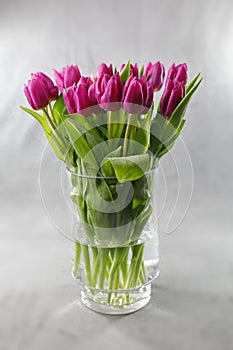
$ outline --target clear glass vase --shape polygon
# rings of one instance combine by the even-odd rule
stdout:
[[[73,277],[81,286],[81,300],[86,306],[95,311],[107,314],[124,314],[134,312],[145,306],[151,299],[151,283],[159,275],[159,245],[157,225],[157,202],[156,198],[157,178],[157,168],[147,172],[135,181],[118,182],[116,178],[93,176],[78,174],[68,170],[71,186],[70,194],[75,210],[75,216],[73,226],[73,236],[75,246],[73,260]]]

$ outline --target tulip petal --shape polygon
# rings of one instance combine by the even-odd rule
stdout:
[[[64,71],[64,84],[63,82],[64,88],[72,87],[71,86],[78,83],[81,77],[80,70],[79,72],[78,66],[71,66],[73,65],[66,67],[66,69]]]
[[[30,84],[29,87],[30,92],[33,103],[35,107],[35,109],[41,109],[46,107],[49,103],[49,92],[43,81],[40,79],[35,78],[33,79],[32,79]]]
[[[167,106],[165,115],[169,117],[183,98],[184,96],[184,83],[175,82],[175,84],[171,92]]]
[[[85,110],[89,107],[90,107],[90,101],[88,95],[88,93],[85,87],[81,85],[78,85],[75,92],[74,96],[74,100],[76,109],[76,112],[79,113],[83,114],[84,116],[88,116],[89,112],[89,111]]]
[[[32,100],[30,92],[28,86],[27,87],[25,83],[24,88],[24,92],[27,99],[29,103],[33,109],[36,109],[36,106],[34,104],[33,100]],[[30,84],[30,81],[27,83]]]
[[[72,86],[66,93],[64,90],[63,95],[64,100],[68,113],[70,113],[71,114],[76,112],[76,108],[74,100],[74,89]]]
[[[64,88],[63,81],[63,79],[60,73],[54,69],[53,68],[53,73],[55,80],[56,83],[60,92],[62,93]]]

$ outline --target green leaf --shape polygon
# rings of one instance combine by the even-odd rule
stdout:
[[[192,87],[193,87],[200,76],[200,71],[193,79],[186,87],[186,95]]]
[[[192,96],[199,86],[202,80],[203,80],[202,76],[198,81],[198,76],[196,80],[195,79],[196,77],[193,79],[195,80],[194,84],[188,91],[188,92],[173,112],[169,119],[170,123],[176,128],[179,124],[185,113],[187,107],[190,101]]]
[[[124,131],[126,126],[127,114],[124,110],[123,108],[116,112],[111,112],[111,119],[112,129],[111,131],[112,139],[117,138],[115,139],[119,139],[123,137]]]
[[[146,153],[149,147],[150,143],[150,134],[151,120],[152,116],[153,108],[151,108],[148,113],[144,116],[144,120],[139,125],[136,130],[135,137],[135,141],[143,146],[142,152],[145,153]]]
[[[143,176],[148,169],[149,167],[149,158],[148,154],[139,154],[141,155],[137,155],[125,157],[111,157],[107,159],[110,161],[115,173],[118,180],[118,181],[122,183],[126,181],[133,181],[138,179]]]
[[[132,239],[136,241],[140,236],[147,222],[150,217],[151,213],[152,213],[153,209],[151,205],[149,205],[146,209],[141,211],[140,215],[138,216],[136,225],[135,226],[135,230]]]
[[[70,114],[65,116],[67,117],[63,119],[64,122],[68,117],[68,119],[73,121],[74,123],[82,133],[82,134],[86,134],[89,133],[93,135],[97,143],[103,142],[103,139],[98,131],[96,127],[96,126],[95,122],[94,124],[91,118],[87,118],[80,114]]]
[[[57,112],[59,114],[64,114],[66,111],[66,106],[64,102],[63,96],[61,93],[60,95],[56,101],[53,106],[53,110]]]
[[[30,109],[26,107],[20,106],[20,108],[35,118],[41,125],[47,133],[51,133],[51,131],[43,117],[38,113],[33,110]]]
[[[171,143],[167,146],[165,146],[161,149],[162,150],[158,152],[157,157],[160,158],[165,154],[174,146],[175,142],[175,141]]]
[[[186,119],[183,119],[180,123],[177,129],[178,134],[180,135],[181,132],[186,121]]]
[[[180,123],[179,125],[175,131],[169,139],[165,140],[163,146],[159,151],[157,155],[159,157],[163,156],[166,153],[174,146],[176,140],[179,136],[181,132],[186,121],[184,118]]]
[[[144,73],[144,64],[143,64],[140,69],[139,76],[142,77]]]
[[[166,118],[158,112],[157,112],[156,116],[153,119],[151,123],[150,134],[150,151],[155,155],[159,154],[158,153],[161,149],[163,145],[162,140],[163,131],[163,127],[166,122]]]
[[[140,179],[133,181],[134,193],[132,207],[134,210],[139,207],[139,209],[143,210],[142,209],[142,207],[146,205],[150,197],[148,197],[148,189],[149,189],[147,176],[143,175]]]
[[[121,78],[123,85],[129,77],[130,75],[130,60],[129,60],[123,70],[121,71],[120,76],[120,77]]]
[[[78,127],[70,120],[68,118],[63,121],[64,128],[65,127],[69,137],[69,139],[75,150],[78,156],[85,160],[91,167],[95,168],[97,167],[97,163],[92,151],[82,131],[80,131]]]
[[[64,150],[61,145],[59,141],[58,141],[54,135],[55,134],[49,134],[46,132],[45,131],[45,135],[57,157],[63,161],[65,160],[65,154]]]
[[[104,176],[109,177],[115,177],[115,174],[114,169],[109,159],[109,158],[114,157],[119,157],[121,156],[122,146],[119,146],[118,148],[108,154],[107,155],[103,160],[101,166],[101,170]]]

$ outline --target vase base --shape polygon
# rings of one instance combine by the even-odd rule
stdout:
[[[138,289],[132,291],[117,293],[118,294],[114,302],[109,303],[106,301],[106,297],[107,293],[102,293],[98,292],[98,296],[89,290],[81,290],[81,300],[84,305],[90,309],[94,311],[99,313],[113,315],[117,315],[128,314],[133,313],[139,310],[148,304],[151,298],[151,285],[149,284]]]

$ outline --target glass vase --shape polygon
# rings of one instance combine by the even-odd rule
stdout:
[[[137,180],[120,183],[115,177],[89,176],[85,174],[79,174],[68,170],[71,185],[70,194],[74,207],[75,213],[72,232],[73,232],[74,244],[73,268],[72,275],[81,286],[81,302],[92,310],[103,313],[116,315],[134,312],[142,308],[151,300],[151,284],[159,274],[159,245],[157,225],[157,202],[156,198],[157,178],[157,168],[145,173]],[[111,192],[111,199],[106,195],[107,189]]]

